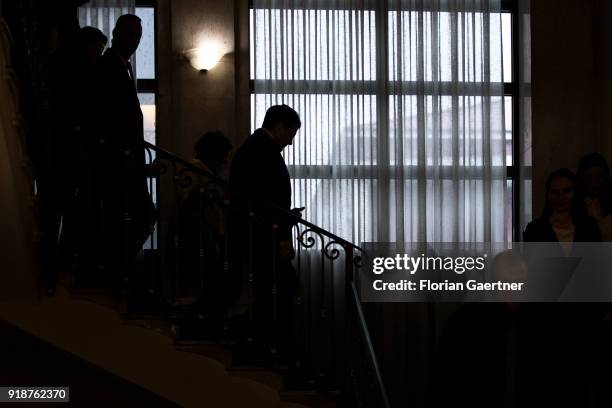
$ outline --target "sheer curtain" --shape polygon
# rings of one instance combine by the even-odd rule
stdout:
[[[511,234],[511,185],[507,177],[507,167],[511,158],[511,137],[508,129],[512,113],[504,95],[504,82],[510,82],[510,18],[502,13],[500,0],[254,0],[251,16],[251,77],[254,81],[252,100],[252,129],[260,127],[266,109],[273,104],[285,103],[295,108],[302,117],[303,125],[294,142],[284,153],[292,177],[294,206],[306,206],[305,218],[355,243],[370,241],[408,242],[412,241],[505,242]]]

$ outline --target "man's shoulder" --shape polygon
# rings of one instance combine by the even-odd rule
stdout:
[[[260,128],[258,129],[257,129],[248,137],[246,142],[255,143],[260,143],[271,144],[272,139],[271,138],[269,134],[264,130]]]
[[[110,73],[119,72],[123,72],[122,63],[121,61],[114,51],[110,49],[107,49],[104,54],[100,57],[96,63],[96,69],[99,74],[106,75]]]
[[[258,129],[248,137],[239,149],[245,152],[254,150],[261,151],[267,151],[265,150],[274,151],[274,146],[273,142],[270,137],[263,129]]]
[[[237,150],[232,161],[232,168],[236,169],[243,168],[249,172],[265,171],[264,168],[267,168],[273,161],[275,151],[270,138],[263,130],[258,129],[244,141],[244,142]]]

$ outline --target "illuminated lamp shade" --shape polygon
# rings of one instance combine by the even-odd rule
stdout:
[[[200,72],[206,72],[214,67],[219,62],[223,55],[223,54],[219,48],[211,44],[207,44],[186,51],[185,54],[193,67]]]

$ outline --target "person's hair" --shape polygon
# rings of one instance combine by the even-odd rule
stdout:
[[[124,29],[125,26],[130,22],[134,22],[141,23],[141,19],[137,16],[133,14],[122,14],[117,20],[114,28],[112,32],[113,38],[116,38],[119,32]]]
[[[547,177],[545,185],[545,206],[543,212],[542,217],[549,217],[552,213],[552,207],[549,198],[550,189],[553,181],[557,179],[565,178],[571,181],[574,187],[574,196],[571,210],[572,216],[575,220],[583,218],[586,216],[583,207],[578,199],[577,186],[577,180],[575,174],[570,170],[566,168],[561,168],[554,171]]]
[[[196,158],[207,164],[209,161],[219,159],[229,152],[233,147],[231,142],[226,138],[222,132],[218,131],[210,131],[203,134],[194,146],[194,149],[196,154]]]
[[[96,28],[91,26],[81,27],[78,33],[77,42],[78,49],[81,51],[85,50],[87,47],[97,42],[101,42],[104,44],[108,44],[108,38],[103,32]]]
[[[262,126],[263,128],[270,129],[279,123],[283,124],[287,127],[294,129],[299,129],[301,126],[301,121],[298,113],[293,109],[287,105],[283,104],[284,105],[275,105],[270,107],[266,112]]]
[[[585,196],[584,173],[589,169],[594,167],[601,168],[604,174],[604,185],[602,188],[602,193],[600,197],[598,197],[601,203],[603,211],[607,214],[612,213],[612,179],[609,166],[605,158],[599,153],[594,152],[586,155],[580,159],[578,166],[576,175],[577,179],[577,192],[582,200]]]

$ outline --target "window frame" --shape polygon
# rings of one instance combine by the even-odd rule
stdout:
[[[520,63],[519,59],[520,51],[518,36],[519,19],[518,0],[501,0],[501,13],[510,15],[511,27],[511,82],[503,82],[504,93],[501,98],[511,98],[511,118],[512,128],[510,133],[512,148],[512,163],[506,166],[506,183],[511,182],[512,206],[512,241],[519,241],[522,234],[521,221],[521,184],[518,179],[519,171],[521,148],[518,138],[520,134],[520,104],[519,93]],[[334,85],[337,90],[339,85],[343,94],[355,95],[353,81],[333,80],[288,80],[283,82],[289,85],[280,89],[277,83],[275,89],[279,89],[277,93],[290,94],[323,94]],[[328,179],[325,175],[330,174],[331,165],[295,165],[291,168],[298,171],[301,177]],[[297,0],[287,6],[295,10],[335,10],[338,4],[346,5],[345,0],[329,0],[325,3],[319,2],[316,7],[311,7],[312,3],[305,0]],[[390,82],[387,77],[388,73],[383,70],[377,70],[375,80],[361,82],[359,86],[360,93],[368,95],[376,95],[376,83],[380,81]],[[385,31],[388,20],[388,13],[384,13],[384,24],[376,23],[376,29],[377,41],[388,41],[388,35]],[[273,79],[251,79],[251,73],[249,68],[249,93],[251,101],[255,94],[255,83],[273,83],[278,81]],[[379,2],[375,0],[364,0],[364,9],[374,11],[376,20],[381,13],[379,9]],[[249,13],[259,9],[269,10],[265,0],[249,0]],[[359,169],[362,173],[369,166],[356,164],[344,166],[341,173],[351,174]],[[476,89],[478,84],[466,84],[465,95],[472,93],[479,94]],[[379,113],[389,104],[387,96],[384,101],[379,101],[376,108]],[[478,174],[468,173],[467,179],[478,178]],[[449,172],[444,169],[451,166],[442,166],[442,177]],[[385,11],[394,11],[393,0],[390,5]],[[440,4],[442,12],[447,1],[441,0]],[[377,170],[374,168],[370,170],[374,176]],[[409,87],[412,82],[405,82]],[[405,93],[402,95],[412,95],[412,93]],[[249,34],[252,28],[249,23]],[[386,58],[386,52],[382,58]],[[442,88],[444,93],[444,82]]]
[[[154,34],[153,38],[154,44],[155,63],[154,67],[155,75],[155,79],[137,79],[137,93],[154,93],[157,101],[158,94],[158,79],[157,81],[158,73],[158,49],[157,28],[158,24],[157,7],[157,0],[135,0],[135,8],[152,8],[154,12]]]
[[[153,24],[154,62],[154,79],[137,79],[136,84],[137,94],[153,94],[156,107],[157,106],[158,94],[158,34],[157,29],[158,25],[157,0],[135,0],[135,9],[144,8],[152,8],[154,17]],[[155,230],[143,245],[143,248],[147,251],[153,251],[158,249],[159,243],[159,229],[155,227]],[[159,175],[147,176],[147,183],[152,183],[148,186],[155,189],[156,198],[159,199],[160,188],[161,188]],[[157,145],[159,140],[159,135],[157,127],[155,127],[155,139],[154,144]],[[157,122],[157,108],[155,121]],[[153,190],[149,193],[153,194]]]

